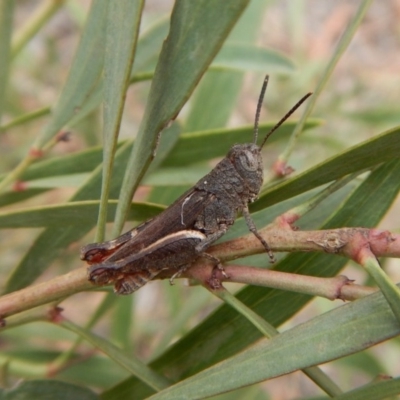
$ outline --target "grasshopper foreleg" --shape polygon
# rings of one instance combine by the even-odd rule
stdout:
[[[265,240],[259,233],[252,218],[251,217],[247,204],[243,206],[243,215],[245,219],[247,225],[249,229],[254,235],[261,243],[265,249],[269,256],[272,263],[275,262],[275,258],[273,253],[268,244]]]

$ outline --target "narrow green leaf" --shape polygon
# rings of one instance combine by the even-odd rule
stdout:
[[[171,168],[165,167],[143,179],[143,184],[153,186],[163,187],[168,189],[169,187],[174,185],[184,187],[191,186],[199,180],[203,176],[210,172],[210,165],[204,165],[199,166],[195,165],[196,166],[188,167],[184,168],[180,167]]]
[[[231,146],[238,143],[247,143],[252,141],[253,125],[248,125],[242,127],[231,129],[213,129],[202,131],[190,132],[182,134],[180,139],[177,144],[163,164],[165,166],[180,167],[202,161],[225,156],[228,152]],[[289,136],[297,121],[291,121],[280,127],[279,134],[271,136],[269,143],[273,143],[280,140],[284,141]],[[307,122],[305,129],[311,129],[322,124],[322,120],[314,119]],[[274,126],[275,122],[269,122],[260,124],[260,132],[266,132]]]
[[[253,204],[251,210],[258,210],[321,185],[331,182],[348,174],[369,168],[398,157],[400,150],[400,128],[397,127],[383,133],[371,139],[352,147],[340,154],[336,155],[308,170],[286,181],[272,187],[263,190],[258,201]]]
[[[389,379],[382,381],[368,384],[333,398],[335,400],[381,400],[388,399],[392,396],[400,395],[400,378],[396,378],[394,379]]]
[[[108,1],[104,0],[94,0],[91,7],[86,25],[67,79],[59,99],[53,111],[52,116],[49,122],[44,128],[35,143],[36,147],[40,148],[61,129],[63,128],[74,115],[79,114],[81,107],[86,101],[88,96],[95,86],[100,76],[104,62],[105,20],[106,12]]]
[[[86,387],[107,388],[115,384],[130,375],[127,371],[118,365],[112,360],[100,353],[96,355],[93,355],[89,358],[78,363],[71,368],[67,368],[57,374],[57,377],[67,382],[73,382],[82,385]],[[53,361],[60,353],[54,355],[49,361]]]
[[[6,285],[6,291],[9,292],[20,289],[32,283],[49,265],[60,252],[68,247],[70,243],[78,240],[84,236],[95,226],[81,223],[65,227],[61,225],[48,228],[41,233],[36,239],[29,250],[23,257],[19,264],[14,270]],[[88,180],[77,192],[69,201],[97,200],[100,196],[101,166],[94,170],[91,176]],[[122,179],[122,172],[126,166],[123,161],[127,158],[131,145],[127,143],[118,150],[116,156],[114,165],[115,171],[112,181],[112,186],[110,191],[111,197],[116,197],[120,187]]]
[[[400,327],[382,294],[377,293],[348,304],[316,317],[309,321],[284,332],[270,340],[265,339],[241,353],[226,360],[152,396],[151,399],[193,399],[211,396],[278,376],[311,366],[321,364],[345,355],[357,352],[400,334]]]
[[[0,229],[17,228],[58,227],[62,226],[66,228],[73,226],[79,227],[94,226],[96,222],[98,213],[99,201],[77,201],[59,205],[41,206],[34,207],[21,210],[4,212],[0,212]],[[141,221],[154,217],[164,209],[156,204],[142,203],[132,203],[128,220]],[[111,222],[114,216],[117,204],[117,200],[110,200],[108,204],[108,221]]]
[[[86,223],[82,223],[83,218],[79,218],[78,223],[65,225],[60,224],[56,224],[48,228],[39,235],[34,242],[29,250],[22,259],[11,275],[6,285],[6,291],[9,292],[25,287],[34,281],[49,265],[59,254],[63,250],[67,248],[72,242],[77,241],[84,236],[93,228],[95,224]],[[122,179],[126,166],[126,161],[132,147],[131,142],[126,142],[117,152],[115,157],[113,177],[111,183],[110,197],[116,198],[121,186]],[[101,166],[98,166],[92,173],[91,177],[87,181],[69,201],[74,202],[92,200],[97,200],[100,194],[101,172],[102,174]],[[165,155],[164,146],[168,147],[170,143],[167,140],[160,143],[160,158],[162,159]],[[178,132],[173,124],[170,128],[174,137]]]
[[[163,162],[163,166],[179,167],[225,156],[231,145],[248,141],[252,134],[253,127],[249,125],[233,129],[220,129],[184,134],[177,138],[177,144],[170,152],[171,147],[179,133],[177,125],[173,124],[162,136],[156,158],[152,165],[151,170],[155,170],[154,162],[158,159],[158,163]],[[91,172],[102,162],[102,148],[95,147],[90,149],[75,153],[40,161],[30,166],[24,173],[21,178],[23,182],[53,177]],[[28,189],[21,192],[11,192],[0,195],[0,205],[6,205],[27,199],[45,191],[30,188],[28,184]],[[271,137],[270,143],[279,140],[284,140],[288,137],[296,122],[294,121],[286,124],[281,128],[279,134]],[[316,119],[312,119],[307,122],[304,129],[310,129],[320,125],[323,121]],[[260,131],[268,131],[275,123],[260,124]],[[169,150],[162,154],[163,142],[172,141],[168,146]],[[127,142],[122,142],[117,145],[121,146]],[[122,162],[126,162],[128,157],[126,156]],[[153,182],[157,182],[156,176]],[[150,174],[149,179],[153,179]]]
[[[370,203],[372,219],[380,219],[385,215],[381,212],[390,206],[392,198],[396,197],[400,190],[400,180],[392,178],[400,175],[400,161],[395,159],[383,165],[371,174],[365,187],[364,195],[359,197],[353,206],[352,212],[357,216],[360,205],[362,208],[365,203]],[[374,258],[364,259],[363,266],[376,282],[378,286],[384,294],[392,308],[398,319],[400,314],[399,303],[399,290],[392,281],[381,268],[378,261]],[[373,224],[368,225],[371,215],[362,222],[360,221],[360,225],[367,226],[374,226]],[[381,207],[371,208],[374,203],[379,203]]]
[[[231,43],[226,44],[223,46],[211,65],[212,68],[221,69],[231,69],[241,71],[256,71],[265,74],[266,70],[269,73],[275,73],[286,74],[294,72],[295,67],[292,61],[287,57],[275,51],[252,45],[240,43]]]
[[[158,168],[163,164],[166,159],[170,158],[171,153],[179,142],[181,138],[181,127],[178,121],[174,121],[169,127],[164,130],[163,135],[161,135],[158,148],[155,157],[146,174],[146,177],[152,175],[153,171],[161,170],[164,168]]]
[[[157,59],[161,49],[163,41],[168,36],[169,22],[170,22],[169,18],[163,17],[148,28],[140,37],[138,42],[134,65],[131,74],[131,78],[141,71],[145,71],[154,70],[157,62]]]
[[[208,160],[226,155],[231,145],[243,142],[248,142],[251,138],[253,127],[249,125],[233,129],[219,129],[195,132],[179,136],[180,130],[175,122],[161,137],[160,147],[157,151],[157,157],[163,166],[179,167]],[[102,161],[102,147],[93,147],[89,149],[40,161],[30,166],[21,177],[21,181],[28,181],[51,177],[92,172]],[[287,138],[297,121],[292,121],[281,127],[279,134],[271,137],[270,143]],[[313,119],[308,121],[304,129],[310,129],[322,125],[322,120]],[[260,131],[267,131],[275,124],[273,122],[260,124]],[[163,147],[162,143],[172,141],[164,155],[160,156]],[[122,146],[126,141],[118,143],[118,147]]]
[[[244,74],[240,71],[217,70],[213,70],[211,64],[211,68],[207,72],[196,89],[190,104],[190,112],[187,118],[185,126],[185,131],[189,132],[207,129],[212,129],[224,127],[228,121],[236,104],[237,98],[242,87]],[[224,52],[224,47],[229,45],[229,43],[240,43],[246,46],[253,46],[259,32],[266,5],[266,2],[262,0],[252,0],[233,29],[220,52]],[[215,58],[218,59],[219,53]]]
[[[7,400],[21,400],[44,399],[71,400],[97,400],[100,398],[93,392],[86,388],[60,381],[46,379],[48,380],[32,380],[20,383],[17,387],[7,390],[2,393],[2,399]]]
[[[302,130],[305,122],[310,115],[319,97],[327,83],[341,57],[349,45],[364,17],[368,9],[372,2],[372,0],[364,0],[359,3],[359,7],[355,12],[353,18],[349,21],[333,53],[320,78],[312,96],[307,102],[305,109],[291,137],[283,154],[281,154],[280,159],[284,161],[288,160],[289,156],[294,149],[296,141]]]
[[[394,283],[388,275],[383,271],[381,266],[376,258],[371,254],[367,259],[363,260],[362,265],[374,280],[377,286],[381,291],[385,297],[393,312],[400,324],[400,290]]]
[[[92,172],[102,161],[102,147],[93,147],[79,152],[63,155],[40,161],[30,166],[24,173],[21,178],[22,181],[27,181],[44,178],[55,176]]]
[[[133,353],[135,347],[132,341],[133,315],[135,298],[130,296],[120,296],[115,303],[115,308],[112,316],[110,330],[111,330],[109,340],[113,343],[117,344],[118,347],[129,353]],[[114,293],[110,293],[110,295],[116,297]]]
[[[39,31],[64,4],[66,0],[57,1],[47,0],[39,3],[34,11],[30,13],[29,18],[19,30],[14,34],[12,42],[12,58],[15,58],[26,45]]]
[[[84,174],[63,175],[60,177],[52,177],[41,179],[33,180],[28,183],[22,183],[22,185],[26,184],[29,189],[38,188],[48,189],[57,188],[79,187],[84,181],[86,181],[89,175],[88,173],[82,173]]]
[[[329,221],[329,228],[352,227],[361,226],[371,228],[377,225],[384,216],[398,194],[400,187],[399,173],[400,163],[396,158],[382,165],[370,174],[366,180],[360,185],[342,205],[338,210],[334,211]]]
[[[0,3],[0,122],[3,112],[3,108],[5,103],[8,80],[9,67],[10,61],[10,48],[12,28],[14,6],[15,2],[12,0],[5,0]]]
[[[14,192],[16,191],[10,192],[8,192],[0,194],[0,207],[2,207],[22,201],[26,200],[30,198],[41,194],[47,191],[48,189],[39,188],[35,188],[33,189],[29,189],[22,191]]]
[[[224,127],[229,119],[236,104],[237,97],[242,87],[242,79],[243,73],[239,71],[219,70],[215,70],[209,69],[194,92],[190,105],[190,112],[186,120],[184,127],[184,132],[194,132],[203,129],[209,130]]]
[[[97,241],[104,241],[105,227],[107,217],[107,205],[114,158],[125,100],[126,93],[129,83],[130,72],[132,68],[140,24],[143,1],[120,0],[116,3],[110,3],[107,10],[104,73],[103,139],[104,144],[103,153],[103,164],[102,187],[96,238]]]
[[[25,124],[35,120],[42,117],[43,116],[50,114],[50,107],[44,107],[37,110],[31,112],[25,113],[22,115],[0,126],[0,133],[8,132],[8,131],[17,126]]]
[[[136,69],[136,65],[139,68],[145,66],[154,59],[153,64],[155,64],[159,53],[159,49],[168,32],[168,24],[169,20],[162,18],[139,38],[133,69],[135,74],[139,73]],[[79,113],[72,117],[72,118],[69,122],[69,126],[73,126],[99,106],[103,98],[103,85],[101,80],[98,85],[92,90],[84,104],[82,106]],[[132,83],[136,82],[136,76],[131,73],[130,81]],[[146,79],[151,79],[152,75]]]
[[[169,36],[163,45],[153,80],[145,112],[131,156],[128,163],[117,211],[114,234],[121,231],[133,193],[149,164],[157,142],[157,137],[170,121],[174,119],[187,100],[194,88],[223,43],[227,35],[247,4],[249,0],[236,0],[228,2],[211,2],[204,0],[189,2],[177,0],[172,13]]]
[[[125,368],[134,375],[137,376],[144,381],[147,385],[156,390],[159,390],[170,385],[170,382],[163,376],[157,373],[143,363],[115,346],[108,341],[98,336],[87,330],[83,329],[69,321],[64,320],[60,323],[63,327],[74,332],[88,341],[103,352],[120,365]]]

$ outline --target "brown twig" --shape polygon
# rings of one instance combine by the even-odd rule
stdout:
[[[0,316],[3,318],[41,305],[60,300],[73,294],[92,288],[92,286],[87,280],[86,268],[80,268],[64,275],[54,278],[49,281],[34,285],[5,295],[0,298]]]
[[[367,242],[375,256],[400,257],[400,235],[385,231],[376,229],[358,228],[344,228],[328,230],[308,231],[295,231],[287,228],[281,229],[273,229],[269,227],[259,231],[274,252],[285,252],[302,251],[307,252],[316,251],[330,253],[345,256],[357,261],[357,250],[361,244]],[[261,243],[251,233],[243,237],[216,245],[211,248],[209,252],[219,257],[221,261],[228,261],[233,259],[255,254],[261,253],[265,251]]]
[[[321,251],[348,257],[357,261],[358,249],[367,243],[373,253],[378,256],[400,257],[400,235],[376,229],[356,228],[346,228],[316,231],[293,231],[287,226],[281,229],[275,229],[267,228],[260,231],[273,251]],[[292,274],[284,274],[279,272],[240,266],[225,266],[230,281],[267,286],[296,291],[322,296],[332,299],[337,298],[351,300],[370,293],[373,289],[350,284],[348,279],[343,277],[329,278],[303,277]],[[41,305],[60,300],[75,293],[87,290],[93,287],[87,280],[86,268],[80,268],[71,272],[48,281],[6,295],[0,298],[0,317],[3,318]],[[217,257],[224,262],[248,255],[260,253],[265,251],[257,238],[250,234],[243,237],[213,246],[209,249],[209,253]],[[204,260],[200,259],[181,276],[184,277],[194,277],[204,282],[211,277],[212,266],[205,264]],[[175,270],[167,270],[158,277],[164,279],[172,276]],[[220,275],[221,282],[226,278]]]

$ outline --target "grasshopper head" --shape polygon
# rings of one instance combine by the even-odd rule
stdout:
[[[232,163],[238,173],[244,181],[249,191],[249,197],[248,201],[254,201],[258,195],[263,182],[263,164],[260,149],[256,144],[250,143],[246,144],[234,145],[228,154],[228,158]]]

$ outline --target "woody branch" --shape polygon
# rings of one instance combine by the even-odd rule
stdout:
[[[357,261],[361,249],[368,247],[375,256],[400,257],[400,235],[377,229],[355,228],[348,228],[314,231],[293,231],[290,225],[281,224],[280,228],[273,226],[259,231],[268,242],[272,250],[276,252],[285,251],[313,251],[326,252],[351,258]],[[86,267],[77,269],[69,273],[50,280],[6,295],[0,298],[0,317],[6,317],[50,302],[59,301],[68,296],[81,291],[88,290],[93,286],[87,281]],[[313,279],[317,279],[321,289],[318,295],[332,298],[354,299],[371,292],[371,288],[365,288],[355,285],[347,285],[349,279],[341,277],[330,278],[302,277],[306,280],[286,280],[287,286],[280,284],[280,289],[295,290],[313,294],[309,290],[317,286]],[[265,251],[259,240],[250,234],[243,237],[213,246],[207,251],[225,263],[234,259],[253,254],[261,253]],[[280,281],[285,282],[284,277],[276,275],[281,273],[273,271],[235,265],[225,267],[230,282],[239,282],[258,285],[261,281],[267,286],[266,282],[271,281],[271,287],[278,287],[276,282]],[[205,264],[204,259],[200,259],[181,276],[195,279],[206,283],[214,266]],[[166,270],[159,278],[169,278],[175,271]],[[222,281],[227,279],[220,275]]]

